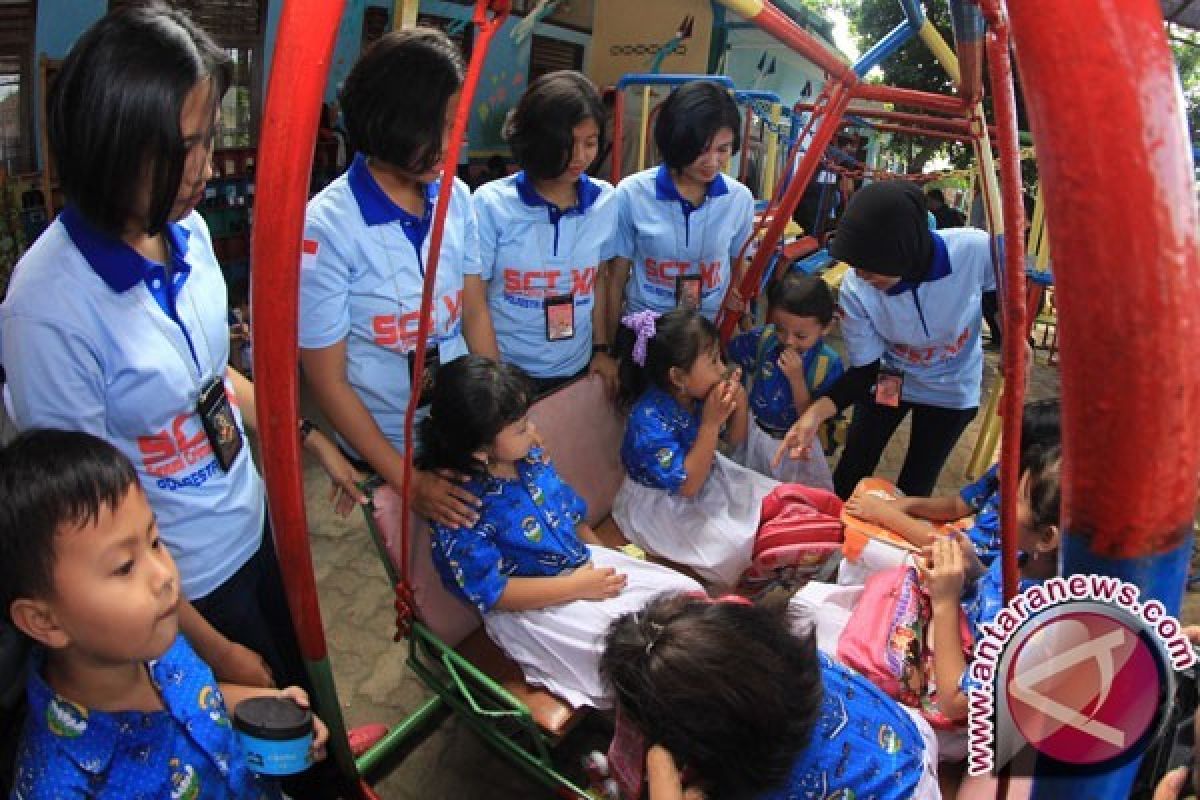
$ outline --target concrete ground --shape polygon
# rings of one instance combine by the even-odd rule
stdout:
[[[344,714],[349,725],[373,722],[395,723],[417,707],[430,695],[404,666],[408,645],[393,642],[394,625],[393,594],[360,515],[344,520],[333,516],[326,503],[327,482],[311,462],[306,470],[309,517],[323,620]],[[376,778],[375,787],[381,797],[409,800],[500,800],[552,796],[501,759],[456,718],[444,717],[419,744],[410,750],[387,775]],[[938,493],[954,492],[964,484],[967,464],[983,418],[981,414],[964,434],[941,475]],[[1037,351],[1028,399],[1054,397],[1058,392],[1058,369],[1046,365],[1046,351]],[[568,768],[578,761],[578,754],[604,742],[604,721],[598,720],[567,740]],[[884,456],[877,473],[895,479],[907,445],[908,422],[901,427]],[[1200,595],[1190,595],[1185,602],[1184,621],[1200,623]],[[987,352],[988,378],[995,374],[996,353]]]

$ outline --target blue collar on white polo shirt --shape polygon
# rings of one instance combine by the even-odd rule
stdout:
[[[655,177],[656,198],[663,201],[676,201],[681,204],[685,215],[689,214],[698,207],[680,194],[667,166],[664,162],[659,167]],[[718,197],[728,194],[729,190],[722,174],[718,173],[714,179],[707,185],[705,199]]]
[[[421,217],[412,214],[395,203],[378,183],[368,169],[365,157],[360,153],[355,156],[347,172],[347,180],[365,223],[369,226],[382,225],[397,221],[401,222],[404,232],[416,251],[423,275],[422,246],[431,226],[434,200],[437,196],[440,182],[435,181],[425,185],[425,196],[424,211]]]
[[[147,259],[122,240],[101,232],[91,225],[74,206],[68,205],[60,215],[60,220],[72,241],[94,271],[113,292],[124,293],[143,281],[165,314],[181,328],[198,367],[199,362],[187,328],[180,319],[176,310],[176,301],[191,271],[191,266],[187,260],[190,232],[185,226],[169,221],[164,228],[163,235],[168,246],[171,280],[167,281],[167,272],[162,265]]]
[[[530,207],[543,207],[547,209],[551,222],[557,222],[556,217],[574,213],[583,214],[587,212],[601,194],[601,188],[585,174],[580,176],[577,186],[578,201],[576,205],[563,209],[542,197],[537,191],[527,173],[522,170],[515,176],[515,185],[519,196],[523,203]]]
[[[585,214],[601,194],[601,188],[585,175],[580,176],[577,189],[578,201],[576,205],[563,209],[542,197],[537,191],[526,172],[522,170],[515,176],[515,186],[522,203],[531,208],[545,208],[549,222],[553,225],[554,231],[553,252],[558,255],[560,230],[559,223],[564,216]]]

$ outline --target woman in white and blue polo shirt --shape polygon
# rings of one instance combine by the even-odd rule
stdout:
[[[488,287],[488,300],[501,356],[529,373],[541,395],[591,370],[603,376],[616,396],[616,363],[611,357],[605,321],[604,265],[611,256],[617,213],[613,188],[606,182],[592,179],[585,173],[602,146],[605,113],[599,96],[591,82],[579,72],[563,71],[543,75],[528,87],[506,125],[506,133],[521,172],[482,186],[473,197],[479,226],[481,274]]]
[[[65,61],[49,98],[49,142],[68,204],[22,259],[0,311],[0,348],[14,420],[19,428],[57,428],[89,432],[110,441],[133,462],[164,541],[178,566],[185,598],[179,617],[182,633],[222,680],[253,685],[309,685],[290,620],[269,527],[263,485],[244,437],[257,419],[252,385],[228,365],[229,335],[226,285],[204,221],[195,210],[209,178],[221,98],[231,78],[228,57],[186,14],[160,7],[137,7],[107,15],[82,35]],[[358,496],[354,471],[319,432],[306,431],[305,441],[335,473],[343,490]]]
[[[908,495],[931,495],[946,459],[977,412],[982,380],[981,295],[996,288],[988,233],[970,227],[930,231],[921,189],[908,181],[888,181],[867,185],[853,196],[840,223],[829,254],[853,267],[842,282],[839,299],[841,328],[851,368],[808,407],[793,426],[780,448],[800,457],[820,423],[853,403],[853,418],[844,452],[834,473],[835,490],[843,498],[849,497],[860,479],[872,474],[897,427],[910,412],[913,417],[907,452],[896,485]]]
[[[735,287],[743,270],[736,257],[753,230],[755,202],[749,189],[721,172],[740,145],[740,120],[736,104],[727,91],[709,81],[695,81],[675,89],[659,109],[653,136],[664,163],[624,178],[616,189],[619,211],[615,253],[610,280],[609,331],[617,332],[620,315],[649,309],[662,313],[681,306],[695,309],[714,320],[732,283]],[[732,305],[741,305],[735,292],[730,295]]]
[[[405,447],[404,420],[410,396],[425,267],[429,259],[430,232],[443,171],[442,159],[457,108],[464,66],[457,48],[441,31],[417,28],[388,33],[359,58],[346,80],[339,99],[350,141],[357,153],[349,169],[308,203],[300,284],[299,344],[306,380],[343,447],[360,468],[371,468],[397,490],[402,486]],[[496,345],[479,271],[477,231],[469,191],[461,181],[455,180],[441,245],[424,373],[429,387],[438,366],[470,351],[496,358]],[[478,500],[453,476],[415,471],[412,502],[417,512],[449,527],[474,524]]]

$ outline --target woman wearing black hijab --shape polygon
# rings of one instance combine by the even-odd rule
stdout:
[[[861,478],[871,475],[895,429],[911,410],[913,417],[909,448],[896,486],[909,495],[930,495],[946,459],[977,411],[982,380],[981,293],[996,288],[988,233],[969,227],[930,232],[922,191],[909,181],[873,183],[858,191],[849,203],[830,248],[831,256],[852,266],[840,289],[841,325],[851,369],[803,413],[782,443],[777,457],[821,457],[804,452],[819,424],[853,403],[855,409],[845,450],[833,477],[837,494],[846,499]]]

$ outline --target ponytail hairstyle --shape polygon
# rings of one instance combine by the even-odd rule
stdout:
[[[711,321],[696,311],[687,309],[677,309],[657,317],[643,333],[633,326],[645,323],[632,318],[654,312],[642,312],[622,318],[622,325],[635,330],[635,336],[646,336],[644,354],[639,361],[637,344],[633,355],[623,358],[620,365],[621,391],[620,399],[622,407],[629,408],[650,385],[669,392],[672,388],[669,376],[670,368],[678,368],[688,372],[700,356],[719,346],[719,333]]]
[[[600,662],[601,676],[613,690],[620,709],[644,735],[647,742],[662,744],[680,765],[695,770],[707,796],[731,800],[757,797],[785,782],[798,755],[809,745],[824,698],[814,635],[794,635],[786,614],[750,604],[718,602],[688,594],[664,594],[651,601],[644,610],[619,617],[610,627]]]
[[[483,476],[487,466],[474,455],[489,447],[504,428],[522,418],[531,406],[534,395],[529,377],[518,367],[477,355],[464,355],[440,367],[434,382],[430,412],[420,425],[416,465],[421,470],[451,469],[468,475]]]

